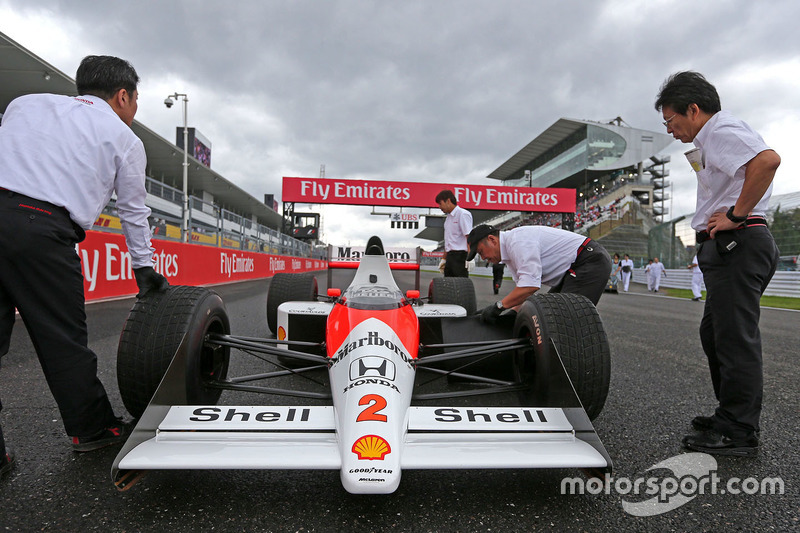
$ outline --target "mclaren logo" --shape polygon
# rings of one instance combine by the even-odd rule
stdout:
[[[396,375],[396,368],[394,363],[388,359],[376,356],[366,356],[357,359],[351,362],[349,374],[350,380],[354,381],[362,377],[380,377],[394,382]]]

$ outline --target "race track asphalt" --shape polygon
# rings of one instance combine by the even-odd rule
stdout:
[[[716,473],[723,487],[733,478],[761,480],[779,477],[784,483],[784,494],[697,494],[676,509],[654,516],[638,517],[628,514],[621,503],[648,499],[618,493],[613,486],[609,494],[562,495],[561,479],[582,475],[573,470],[405,471],[398,492],[385,496],[354,496],[343,491],[336,471],[187,471],[151,472],[127,492],[118,492],[110,481],[110,468],[118,447],[80,455],[71,452],[55,405],[22,322],[17,320],[9,354],[2,358],[0,389],[4,408],[0,418],[8,442],[17,451],[17,468],[0,482],[0,531],[448,531],[797,531],[800,525],[799,456],[800,437],[797,352],[800,312],[763,309],[761,325],[765,357],[765,392],[760,455],[755,459],[717,457]],[[656,478],[663,481],[670,471],[650,467],[683,453],[679,443],[693,415],[712,413],[715,402],[697,332],[703,304],[646,292],[635,284],[629,294],[604,294],[598,307],[609,337],[612,353],[611,391],[603,412],[593,424],[614,462],[614,480]],[[91,346],[99,356],[100,375],[119,414],[124,412],[116,383],[115,358],[119,334],[133,299],[87,305]],[[265,305],[268,281],[257,281],[215,287],[226,302],[234,334],[266,336]],[[494,301],[489,278],[473,278],[480,306]],[[501,291],[506,294],[513,284],[506,280]],[[433,275],[423,273],[423,288]]]

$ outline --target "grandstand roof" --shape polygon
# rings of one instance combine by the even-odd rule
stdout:
[[[593,128],[607,131],[610,136],[605,140],[618,139],[619,151],[614,157],[589,158],[578,168],[574,165],[570,165],[571,171],[557,182],[540,184],[533,180],[533,186],[550,186],[575,187],[582,184],[586,173],[606,173],[610,170],[626,168],[637,164],[650,158],[666,148],[674,141],[671,136],[660,133],[623,126],[612,123],[605,123],[576,119],[561,118],[553,124],[486,177],[503,181],[522,178],[525,170],[534,170],[551,162],[555,156],[534,166],[536,160],[566,141],[583,129]],[[570,144],[562,150],[557,150],[559,154],[566,152],[575,145]],[[586,153],[591,152],[592,146],[587,146]],[[610,144],[601,142],[597,144]]]
[[[768,211],[773,212],[780,206],[781,212],[789,211],[800,207],[800,191],[771,196],[768,207]]]
[[[44,93],[76,95],[75,81],[71,78],[0,32],[0,114],[13,99],[25,94]],[[207,167],[190,155],[188,176],[189,190],[203,190],[213,195],[216,204],[248,218],[254,214],[260,223],[271,228],[280,229],[282,221],[281,215],[218,173]],[[144,144],[148,161],[147,174],[151,177],[182,190],[183,162],[182,152],[175,144],[160,136],[135,119],[131,127]]]

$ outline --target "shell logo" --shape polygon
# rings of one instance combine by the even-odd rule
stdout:
[[[280,326],[278,329],[278,334],[277,336],[279,340],[285,340],[286,338],[286,332],[283,326]]]
[[[357,439],[352,448],[352,452],[356,454],[359,460],[383,460],[386,455],[392,452],[389,444],[386,440],[379,436],[373,435],[367,435]]]

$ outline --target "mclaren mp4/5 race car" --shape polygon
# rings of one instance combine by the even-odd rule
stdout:
[[[434,278],[427,298],[420,298],[419,289],[401,292],[379,239],[371,238],[346,290],[328,287],[327,296],[317,295],[317,281],[311,274],[275,274],[267,295],[267,321],[276,338],[231,336],[227,313],[220,296],[206,288],[180,286],[137,300],[123,329],[118,352],[118,378],[121,395],[129,412],[139,421],[114,462],[111,476],[120,491],[131,487],[145,471],[171,469],[339,469],[342,485],[350,493],[393,493],[398,487],[403,469],[579,468],[593,476],[611,472],[611,462],[590,421],[601,412],[608,391],[610,358],[607,339],[597,311],[587,298],[570,294],[536,294],[493,326],[485,324],[475,314],[475,291],[469,278]],[[244,367],[234,360],[243,356],[261,371],[234,377],[231,371]],[[293,399],[289,404],[274,403],[279,396]],[[238,397],[262,399],[243,404]]]

